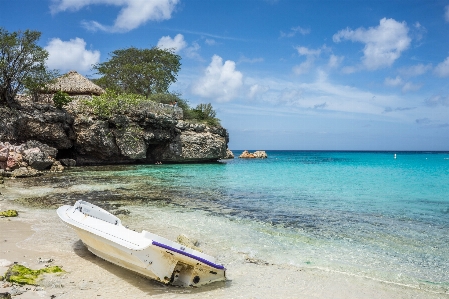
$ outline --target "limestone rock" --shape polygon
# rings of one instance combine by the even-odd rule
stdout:
[[[263,159],[268,157],[265,151],[257,151],[252,154],[256,157],[254,158],[261,158]]]
[[[64,170],[64,166],[61,165],[61,162],[57,161],[55,161],[52,165],[50,171],[51,172],[62,172]]]
[[[267,158],[267,155],[265,151],[257,151],[253,153],[249,153],[246,149],[239,157],[240,158]]]
[[[51,101],[51,96],[45,95],[32,100],[25,95],[17,98],[21,105],[15,109],[0,105],[0,153],[0,168],[10,171],[23,167],[30,166],[39,170],[49,169],[55,161],[57,153],[63,166],[88,165],[169,162],[173,163],[217,161],[225,156],[229,139],[228,132],[223,127],[210,127],[204,124],[194,123],[182,120],[184,111],[180,108],[153,102],[145,103],[136,107],[127,108],[122,113],[108,117],[101,117],[95,114],[81,102],[92,99],[90,95],[72,97],[73,101],[62,109],[57,109]],[[14,154],[11,158],[11,147],[9,143],[22,144],[22,148],[13,149]],[[42,143],[48,147],[44,149]]]
[[[226,150],[226,155],[221,159],[233,159],[235,158],[233,153],[229,148]]]
[[[0,162],[6,162],[8,158],[9,154],[9,148],[6,146],[2,146],[0,143]]]
[[[20,167],[20,164],[23,160],[23,158],[21,154],[17,152],[13,151],[10,151],[6,163],[6,168],[8,168],[12,170],[16,169]]]
[[[17,178],[34,177],[42,175],[43,173],[31,167],[21,167],[17,169],[16,169],[11,173],[11,177]]]
[[[76,165],[76,161],[72,159],[60,159],[60,161],[62,165],[70,168],[71,167],[77,166]]]

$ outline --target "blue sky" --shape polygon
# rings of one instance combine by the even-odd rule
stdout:
[[[0,26],[9,31],[31,29],[43,32],[39,44],[49,52],[48,66],[64,72],[74,69],[86,76],[94,77],[91,65],[108,59],[110,52],[128,47],[149,48],[153,46],[172,48],[182,57],[182,66],[172,90],[181,93],[192,107],[200,103],[211,103],[230,135],[229,149],[347,150],[449,150],[449,1],[429,0],[316,1],[260,0],[68,0],[0,0]]]

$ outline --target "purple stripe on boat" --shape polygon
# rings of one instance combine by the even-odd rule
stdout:
[[[196,260],[200,262],[210,266],[217,269],[224,270],[225,270],[224,266],[213,263],[202,258],[177,249],[156,241],[152,241],[152,244],[165,249],[178,253]]]

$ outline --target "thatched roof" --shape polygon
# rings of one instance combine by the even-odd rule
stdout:
[[[55,83],[47,85],[47,92],[54,93],[52,92],[62,91],[70,95],[100,95],[105,92],[102,88],[92,82],[75,71],[71,71],[66,74],[56,79]]]

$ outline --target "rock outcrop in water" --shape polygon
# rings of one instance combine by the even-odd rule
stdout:
[[[251,153],[246,150],[238,157],[241,158],[261,158],[263,159],[268,157],[265,151],[256,151],[253,153]]]
[[[90,97],[85,95],[71,97],[75,99],[64,109],[57,109],[49,96],[42,95],[37,102],[25,97],[18,98],[19,108],[0,107],[0,142],[9,143],[8,149],[2,153],[0,148],[0,169],[19,167],[32,167],[38,170],[51,168],[56,158],[64,164],[89,165],[141,163],[167,163],[206,162],[217,161],[227,155],[228,132],[223,127],[210,127],[203,124],[190,123],[183,120],[183,112],[181,108],[157,103],[149,103],[144,107],[140,106],[123,114],[112,116],[106,119],[101,119],[79,102]],[[16,154],[25,155],[28,159],[24,165],[7,166],[8,159],[16,161],[22,160]],[[22,146],[32,140],[44,144],[36,147]],[[9,149],[21,144],[22,148],[18,151]]]

